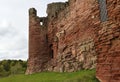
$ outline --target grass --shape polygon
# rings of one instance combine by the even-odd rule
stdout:
[[[10,77],[2,78],[1,77],[0,82],[99,82],[95,77],[95,70],[82,70],[84,71],[80,71],[71,73],[63,73],[49,72],[38,73],[30,75],[23,75],[25,74],[21,75],[9,76]]]

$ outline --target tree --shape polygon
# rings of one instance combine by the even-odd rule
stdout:
[[[5,60],[3,60],[2,63],[3,66],[5,71],[9,71],[10,70],[10,66],[9,61]]]
[[[17,74],[23,73],[23,67],[22,66],[19,62],[14,65],[16,66],[12,66],[10,70],[11,72],[11,74],[14,74],[12,75]]]

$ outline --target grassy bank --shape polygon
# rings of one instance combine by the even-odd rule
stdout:
[[[38,73],[30,75],[23,75],[25,74],[21,75],[9,76],[10,77],[2,78],[1,77],[0,82],[99,82],[95,77],[95,70],[82,70],[84,71],[80,71],[72,73],[62,73],[48,72]]]

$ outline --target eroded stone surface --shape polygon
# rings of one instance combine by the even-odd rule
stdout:
[[[54,58],[52,60],[56,59],[54,65],[51,65],[54,63],[49,62],[49,64],[47,66],[50,72],[51,71],[67,72],[71,72],[83,69],[90,69],[95,68],[96,64],[96,54],[94,41],[95,37],[94,28],[99,25],[99,20],[98,13],[99,13],[98,9],[98,5],[97,1],[93,0],[92,1],[88,0],[84,1],[76,0],[78,1],[70,0],[67,4],[66,8],[57,14],[57,16],[53,17],[52,20],[50,18],[48,24],[48,37],[49,45],[53,45],[54,54]],[[57,36],[57,41],[56,39]]]
[[[107,5],[108,15],[108,19],[109,17],[108,21],[107,21],[103,23],[101,23],[100,28],[98,32],[98,36],[96,40],[96,49],[98,54],[97,65],[97,76],[101,82],[119,82],[120,80],[120,0],[107,0]]]
[[[49,4],[47,10],[48,16],[46,17],[38,17],[35,9],[30,9],[29,16],[29,33],[29,55],[27,72],[25,73],[29,74],[37,72],[45,71],[66,72],[72,72],[77,71],[83,69],[92,69],[96,67],[96,62],[97,64],[97,78],[102,82],[119,82],[120,78],[120,62],[119,58],[120,50],[120,1],[118,0],[106,0],[107,2],[108,20],[104,22],[103,23],[100,19],[100,12],[98,0],[69,0],[69,2],[63,3],[53,3]],[[97,58],[97,63],[96,61]]]

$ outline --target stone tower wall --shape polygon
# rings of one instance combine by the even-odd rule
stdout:
[[[83,69],[91,69],[95,68],[96,64],[96,57],[95,44],[94,40],[96,36],[95,35],[95,30],[94,30],[100,23],[99,19],[98,2],[95,0],[88,0],[84,1],[76,0],[69,0],[69,2],[61,3],[54,3],[48,4],[48,8],[47,9],[48,16],[46,17],[38,17],[36,13],[36,10],[33,8],[29,10],[29,53],[28,68],[26,73],[29,74],[37,72],[46,71],[66,72],[72,72],[77,71]],[[43,25],[39,25],[42,21]]]
[[[108,19],[107,21],[103,22],[101,22],[100,27],[98,30],[97,35],[98,37],[96,39],[96,50],[98,55],[97,60],[97,66],[96,70],[98,79],[102,82],[120,82],[120,0],[106,0],[107,2]]]
[[[66,72],[70,72],[77,71],[83,69],[91,69],[95,68],[97,63],[96,75],[98,79],[102,82],[119,82],[120,78],[120,0],[68,0],[68,2],[62,3],[54,3],[48,4],[47,12],[48,16],[46,17],[38,17],[36,14],[36,10],[34,9],[30,9],[29,14],[30,12],[30,25],[29,32],[30,30],[29,39],[29,56],[27,73],[29,74],[37,72],[46,71]],[[104,3],[102,2],[105,1],[106,8],[102,6],[99,5]],[[105,12],[107,13],[100,13],[102,12],[106,11]],[[103,10],[99,8],[107,9]],[[39,24],[41,23],[42,25]]]
[[[94,30],[100,23],[99,18],[98,14],[99,16],[98,2],[95,0],[71,0],[67,3],[64,3],[64,7],[66,7],[60,11],[58,11],[59,13],[51,18],[49,22],[48,23],[48,37],[49,45],[52,44],[53,46],[54,53],[54,57],[52,61],[52,65],[48,63],[48,67],[47,67],[49,71],[66,72],[71,72],[83,69],[90,69],[95,68],[96,64],[96,57],[95,44],[94,40],[96,36],[95,35],[95,30]],[[48,5],[48,9],[49,11],[49,7]],[[51,63],[50,61],[49,63]]]
[[[47,43],[48,45],[47,38],[47,24],[46,26],[47,21],[45,20],[48,20],[44,17],[41,18],[37,16],[37,13],[35,9],[33,8],[32,7],[29,11],[29,53],[28,66],[27,73],[30,74],[32,73],[44,71],[43,69],[45,69],[44,66],[44,65],[48,60],[49,62],[50,57],[49,54],[48,47]]]

